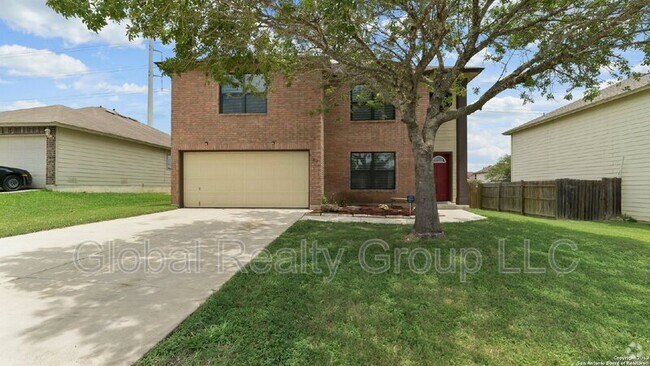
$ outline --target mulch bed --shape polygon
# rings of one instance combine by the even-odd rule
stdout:
[[[409,216],[416,213],[414,209],[410,215],[409,208],[405,208],[400,206],[392,206],[387,209],[376,206],[347,206],[345,207],[341,207],[336,210],[326,210],[321,213],[330,213],[348,215],[381,216]]]

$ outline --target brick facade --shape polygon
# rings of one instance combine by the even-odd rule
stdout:
[[[340,103],[326,114],[324,139],[325,151],[325,193],[327,197],[344,198],[347,202],[364,203],[382,203],[391,202],[392,197],[404,197],[415,194],[415,165],[406,126],[400,120],[399,112],[396,111],[395,120],[383,121],[351,121],[350,114],[350,97],[349,88],[339,88],[341,95]],[[354,190],[350,188],[350,152],[395,152],[396,158],[396,186],[394,190]],[[453,122],[442,126],[436,140],[437,152],[451,153],[452,157],[453,170],[452,175],[458,176],[458,163],[462,161],[462,156],[458,160],[456,146],[457,126]],[[422,121],[426,115],[427,103],[419,103],[417,114],[418,121]],[[428,91],[423,86],[419,91],[422,98],[428,97]],[[452,191],[457,194],[464,188],[456,186]],[[452,194],[452,200],[459,203],[459,199]]]
[[[195,71],[172,77],[172,158],[175,163],[172,172],[172,203],[182,206],[182,151],[270,150],[308,150],[310,154],[310,206],[319,206],[323,195],[344,198],[347,202],[370,203],[389,203],[392,197],[404,197],[415,192],[414,162],[405,125],[399,121],[399,114],[393,121],[350,121],[349,89],[339,88],[341,95],[340,102],[325,113],[317,113],[322,99],[321,89],[322,79],[320,74],[315,72],[299,76],[288,88],[280,77],[273,81],[267,96],[267,114],[219,114],[219,86],[214,82],[209,82],[202,72]],[[396,186],[394,190],[350,190],[350,152],[396,152]],[[447,133],[440,133],[438,139],[444,151],[452,153],[454,169],[454,202],[464,204],[467,190],[466,181],[460,178],[466,176],[466,119],[444,125]],[[426,113],[426,103],[421,103],[417,113],[421,121]],[[458,97],[456,105],[464,104],[464,97]],[[422,87],[421,94],[426,97],[429,93]],[[457,151],[457,146],[465,151]]]
[[[172,161],[181,163],[172,164],[172,202],[182,207],[182,152],[187,151],[277,150],[295,150],[310,151],[310,206],[319,206],[323,192],[323,119],[317,111],[320,107],[321,93],[321,74],[314,72],[302,75],[294,80],[291,87],[286,87],[284,81],[278,78],[273,81],[267,96],[267,114],[219,114],[219,85],[209,81],[199,70],[173,77],[172,90]]]
[[[45,135],[46,129],[50,129],[50,137],[47,138],[46,143],[46,185],[54,185],[56,181],[55,178],[56,170],[55,166],[56,162],[56,127],[50,126],[28,127],[23,127],[18,126],[14,127],[0,127],[0,135]]]

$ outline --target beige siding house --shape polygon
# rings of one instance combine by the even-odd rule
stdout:
[[[468,175],[468,181],[488,182],[487,181],[487,173],[490,168],[491,168],[491,165],[489,165],[484,167],[478,171],[474,172],[469,172]]]
[[[119,192],[169,192],[171,167],[170,150],[170,136],[137,121],[100,107],[74,109],[63,106],[51,106],[0,113],[0,165],[25,169],[31,172],[34,178],[33,187],[64,191]]]
[[[622,177],[622,212],[642,221],[650,221],[650,73],[639,80],[630,79],[602,90],[601,95],[591,102],[581,101],[576,102],[503,133],[511,136],[512,148],[512,180],[541,180],[565,178],[584,179],[599,179],[607,177]]]

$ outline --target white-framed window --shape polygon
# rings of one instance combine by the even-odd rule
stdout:
[[[442,156],[438,155],[433,158],[433,163],[445,163],[447,162],[445,158]]]
[[[265,79],[260,75],[246,74],[242,80],[237,80],[233,77],[230,79],[234,81],[230,84],[224,84],[220,86],[220,113],[223,114],[263,113],[267,113],[267,99],[265,95],[267,89]]]

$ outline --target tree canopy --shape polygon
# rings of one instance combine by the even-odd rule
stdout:
[[[154,37],[175,47],[175,55],[161,64],[166,73],[179,73],[189,69],[202,69],[218,81],[225,81],[228,73],[243,74],[252,69],[266,76],[282,73],[289,79],[302,70],[336,70],[337,76],[362,81],[375,90],[381,90],[383,99],[394,104],[407,130],[416,162],[417,199],[416,232],[440,232],[434,194],[423,181],[434,179],[431,167],[436,133],[444,123],[480,110],[488,101],[507,89],[519,89],[522,98],[530,101],[536,93],[549,98],[554,97],[556,85],[565,85],[564,97],[570,98],[573,88],[586,88],[588,98],[596,95],[602,70],[609,70],[617,76],[630,76],[631,69],[625,54],[632,51],[643,51],[645,64],[650,64],[650,0],[278,0],[92,0],[48,0],[47,4],[63,15],[81,18],[90,29],[97,30],[106,25],[108,20],[128,21],[130,36]],[[491,86],[484,90],[472,89],[475,96],[467,105],[449,109],[450,92],[462,95],[467,93],[464,75],[466,67],[478,61],[487,61],[500,67],[501,73]],[[427,103],[428,109],[422,121],[415,114],[418,103]],[[424,84],[430,91],[429,100],[420,100],[417,88]]]
[[[489,167],[486,173],[486,179],[491,182],[511,182],[511,155],[505,155],[498,160],[495,164]]]
[[[560,83],[571,88],[586,87],[596,92],[603,67],[629,76],[630,66],[622,54],[633,49],[646,51],[645,62],[649,61],[650,0],[475,0],[471,1],[423,0],[408,1],[364,0],[341,1],[337,0],[266,0],[262,1],[242,0],[98,0],[94,1],[48,0],[48,4],[63,15],[80,17],[90,29],[97,30],[106,25],[108,20],[128,21],[130,36],[154,37],[175,45],[175,56],[164,63],[163,68],[171,74],[200,66],[220,80],[228,73],[253,67],[265,73],[282,72],[290,74],[301,68],[313,68],[316,61],[326,68],[331,60],[344,67],[350,75],[360,75],[398,97],[399,90],[423,83],[440,92],[434,99],[445,99],[444,91],[461,86],[458,81],[469,62],[480,58],[503,66],[502,76],[487,90],[478,92],[478,99],[460,111],[448,110],[434,119],[440,123],[478,110],[491,98],[506,89],[520,87],[523,98],[531,98],[534,90],[548,96],[554,95],[553,85]],[[439,72],[426,73],[431,67]],[[305,56],[313,56],[308,63]]]

